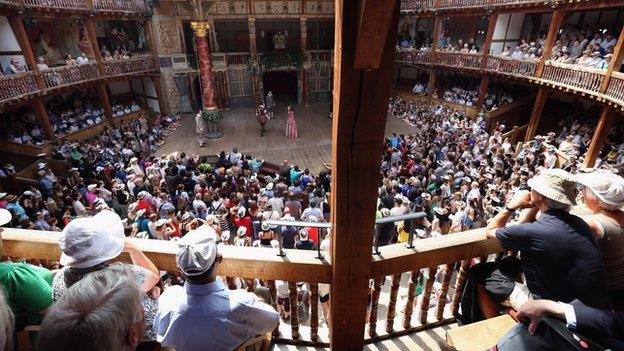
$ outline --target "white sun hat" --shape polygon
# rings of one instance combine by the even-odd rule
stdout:
[[[576,182],[573,175],[561,169],[545,169],[534,177],[528,180],[527,184],[536,192],[552,200],[554,200],[567,205],[575,205],[576,189]]]
[[[602,202],[607,205],[620,207],[624,206],[624,178],[608,171],[595,171],[591,173],[580,173],[575,176],[576,181],[580,184],[589,188],[594,195]]]
[[[59,242],[62,253],[60,260],[61,265],[76,268],[89,268],[116,258],[123,251],[125,238],[123,225],[121,219],[115,212],[106,210],[91,217],[86,217],[74,219],[65,227],[59,240]]]
[[[10,222],[12,218],[11,212],[5,209],[0,209],[0,226],[4,225]]]

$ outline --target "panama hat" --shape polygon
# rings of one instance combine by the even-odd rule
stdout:
[[[123,225],[121,219],[115,212],[106,210],[91,217],[78,218],[71,221],[64,229],[59,240],[59,243],[62,253],[60,260],[61,265],[76,268],[89,268],[116,258],[123,251],[125,238]]]
[[[572,174],[560,169],[545,169],[534,177],[528,180],[527,184],[531,189],[548,198],[567,205],[575,205],[576,187],[576,182]]]

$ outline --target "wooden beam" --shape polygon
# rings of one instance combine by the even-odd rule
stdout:
[[[387,39],[394,8],[398,0],[361,0],[361,7],[359,15],[359,29],[357,35],[350,39],[356,38],[356,52],[354,66],[357,69],[379,69]]]
[[[552,51],[553,46],[557,36],[558,31],[562,24],[565,16],[564,10],[559,9],[554,11],[550,24],[549,29],[546,40],[544,44],[544,49],[536,70],[536,77],[541,78],[545,65],[545,61],[549,59]]]
[[[478,99],[475,106],[478,112],[482,109],[487,91],[488,91],[490,80],[490,76],[488,75],[482,75],[479,91]]]
[[[106,117],[109,122],[113,122],[113,116],[112,109],[109,98],[108,93],[106,90],[105,85],[104,83],[98,83],[96,87],[103,109],[104,107],[105,115]]]
[[[167,113],[166,106],[162,90],[161,81],[161,77],[159,76],[155,76],[157,77],[150,77],[152,80],[155,87],[156,92],[158,99],[158,104],[161,116]]]
[[[34,74],[35,80],[39,89],[45,89],[46,87],[43,77],[39,74],[39,70],[37,64],[37,60],[35,56],[26,32],[23,21],[21,16],[15,14],[8,17],[9,23],[17,40],[27,65]]]
[[[618,40],[614,48],[614,52],[610,62],[604,78],[600,87],[600,92],[604,94],[607,90],[611,76],[613,71],[619,72],[624,58],[624,27],[620,33]]]
[[[599,121],[591,141],[590,145],[583,162],[583,167],[593,167],[602,150],[608,134],[615,122],[617,114],[614,108],[610,106],[605,106],[602,111]]]
[[[334,92],[332,142],[333,146],[332,155],[332,223],[333,229],[331,249],[332,267],[330,336],[332,350],[361,350],[363,346],[369,281],[371,274],[371,256],[377,189],[381,157],[379,151],[382,147],[393,73],[399,11],[399,2],[392,0],[378,0],[376,5],[364,0],[337,0],[335,4],[335,43]],[[367,31],[388,33],[386,37],[373,39],[385,43],[379,59],[379,69],[365,70],[354,68],[358,53],[356,41],[360,14],[365,14],[362,19]],[[378,9],[391,8],[391,21],[371,21],[377,17],[364,7],[371,6]],[[366,57],[365,62],[374,57],[379,49],[374,46],[365,46],[372,51],[363,53]]]
[[[430,69],[429,71],[429,75],[428,94],[428,98],[430,99],[434,97],[434,93],[436,88],[437,78],[437,73],[435,69]]]
[[[537,130],[540,121],[543,108],[550,92],[546,87],[539,87],[539,88],[532,111],[531,116],[525,136],[525,141],[529,141],[533,139]]]
[[[53,130],[51,124],[49,120],[49,116],[45,106],[40,98],[36,98],[30,103],[33,109],[36,117],[42,130],[45,139],[50,140],[54,140]]]
[[[435,60],[435,54],[438,49],[439,40],[441,28],[441,16],[436,16],[434,22],[434,29],[432,41],[432,54],[434,55],[433,59]]]
[[[494,32],[496,26],[498,15],[497,13],[492,13],[489,18],[488,29],[486,33],[485,39],[483,47],[483,54],[484,56],[482,62],[482,69],[485,69],[487,60],[487,56],[490,55],[490,49]]]
[[[105,76],[105,68],[103,60],[101,54],[96,35],[94,22],[92,18],[86,18],[85,22],[85,26],[87,31],[87,34],[91,48],[93,53],[94,59],[98,66],[99,71],[101,76]]]

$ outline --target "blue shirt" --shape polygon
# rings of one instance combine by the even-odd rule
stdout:
[[[210,351],[233,350],[255,335],[265,334],[275,329],[279,322],[279,314],[270,306],[260,301],[256,295],[242,290],[229,290],[223,282],[217,280],[212,283],[198,285],[186,282],[184,286],[171,286],[160,297],[158,301],[158,310],[155,321],[155,327],[157,331],[157,341],[166,347],[172,347],[179,351]]]
[[[496,236],[503,249],[521,251],[521,262],[529,291],[538,298],[565,302],[569,302],[578,299],[589,306],[599,308],[610,309],[611,304],[607,286],[606,275],[602,257],[590,228],[583,219],[562,210],[548,210],[539,217],[535,222],[509,226],[496,230]]]

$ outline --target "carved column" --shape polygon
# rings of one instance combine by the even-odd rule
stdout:
[[[248,18],[249,28],[249,33],[250,51],[252,59],[250,63],[252,70],[252,80],[254,96],[256,106],[262,103],[263,99],[263,93],[261,92],[260,81],[260,73],[259,56],[257,52],[256,30],[255,23],[255,18]]]
[[[92,51],[95,62],[97,63],[99,72],[102,77],[105,75],[105,68],[97,40],[94,23],[92,18],[85,18],[85,25],[89,41]]]
[[[248,19],[249,37],[250,51],[253,55],[257,52],[256,35],[255,22],[255,18],[250,18]]]
[[[201,85],[203,108],[212,110],[217,108],[215,93],[215,81],[214,72],[212,68],[212,63],[208,41],[208,36],[209,24],[206,22],[191,22],[191,26],[194,32],[196,48],[199,65],[199,72]]]

